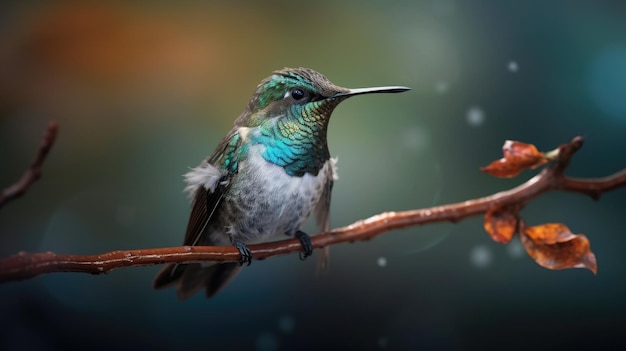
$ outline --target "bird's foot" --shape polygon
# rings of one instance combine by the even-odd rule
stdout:
[[[303,260],[312,255],[313,251],[313,248],[311,240],[309,236],[305,233],[301,231],[296,231],[295,235],[300,241],[303,248],[303,250],[299,254],[300,259]]]
[[[249,248],[242,242],[236,240],[232,242],[234,246],[238,249],[241,256],[240,260],[239,261],[239,266],[241,266],[245,263],[247,262],[248,267],[251,263],[252,261],[252,254]]]

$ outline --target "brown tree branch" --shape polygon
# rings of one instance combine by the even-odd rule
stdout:
[[[35,158],[29,167],[23,175],[17,182],[3,190],[0,194],[0,208],[9,202],[23,195],[42,175],[42,167],[45,160],[56,139],[58,132],[58,126],[57,122],[51,121],[48,125]]]
[[[397,212],[385,212],[340,228],[313,236],[311,240],[314,248],[320,248],[340,243],[368,240],[378,235],[392,230],[425,224],[446,221],[457,222],[468,217],[485,213],[495,206],[514,206],[521,208],[530,200],[548,191],[557,190],[586,194],[596,199],[603,193],[626,185],[626,168],[605,178],[591,179],[578,179],[565,176],[564,171],[571,157],[582,145],[582,138],[576,137],[570,143],[560,146],[558,160],[518,187],[488,196],[463,202],[422,209]],[[68,255],[51,253],[30,253],[22,252],[4,259],[0,260],[0,282],[16,281],[31,278],[41,274],[56,272],[80,272],[94,274],[103,274],[122,267],[152,265],[164,263],[186,263],[206,261],[229,261],[236,262],[240,260],[239,250],[231,246],[183,246],[179,247],[114,251],[98,255]],[[302,251],[302,247],[298,238],[248,246],[254,259],[261,260],[274,256]]]

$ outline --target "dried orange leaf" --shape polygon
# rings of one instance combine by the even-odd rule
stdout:
[[[515,141],[507,140],[502,147],[504,157],[498,160],[494,161],[486,167],[482,167],[481,171],[485,172],[500,178],[508,178],[516,176],[522,171],[528,169],[533,169],[544,164],[549,161],[549,160],[544,153],[539,152],[535,146],[531,144],[527,144]]]
[[[597,274],[597,264],[595,256],[591,250],[589,241],[585,235],[581,234],[572,234],[568,227],[563,224],[557,223],[551,223],[542,225],[525,228],[520,237],[521,241],[527,252],[539,265],[549,269],[586,268]]]
[[[515,208],[499,206],[496,206],[489,209],[485,215],[484,220],[484,228],[495,242],[504,244],[509,243],[516,231],[518,222],[517,213],[519,209]]]

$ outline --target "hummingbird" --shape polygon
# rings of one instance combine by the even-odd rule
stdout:
[[[240,272],[244,263],[251,264],[252,256],[246,245],[271,240],[281,234],[298,238],[303,248],[299,258],[304,259],[313,253],[311,239],[300,229],[313,212],[320,231],[329,231],[329,212],[333,183],[337,179],[336,158],[331,158],[327,142],[327,130],[331,114],[338,104],[352,96],[374,93],[395,93],[410,90],[406,87],[392,86],[350,89],[334,85],[324,75],[308,68],[285,68],[275,72],[260,83],[242,114],[234,121],[234,126],[220,142],[211,156],[185,174],[186,190],[191,200],[191,210],[183,245],[236,246],[242,256],[240,262],[214,263],[167,264],[156,277],[152,286],[156,289],[177,285],[177,298],[185,300],[204,288],[207,297],[212,297]],[[317,261],[325,265],[328,247]]]

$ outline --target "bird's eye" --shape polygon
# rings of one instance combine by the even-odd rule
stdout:
[[[290,94],[294,100],[300,100],[305,97],[305,92],[301,89],[299,88],[295,88],[291,90]]]

